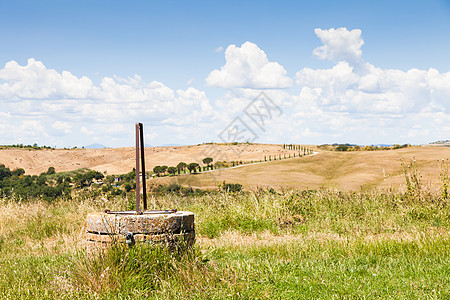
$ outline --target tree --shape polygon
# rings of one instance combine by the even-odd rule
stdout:
[[[190,172],[190,173],[195,172],[195,171],[199,166],[199,164],[197,163],[190,163],[187,167]]]
[[[178,175],[179,174],[187,168],[187,164],[183,162],[179,162],[181,163],[178,163],[177,167],[176,167],[178,171]]]
[[[100,172],[91,170],[83,174],[78,174],[74,176],[74,182],[80,187],[88,186],[92,183],[93,179],[99,180],[104,178],[104,175]],[[38,182],[40,179],[40,181],[45,183],[45,174],[41,174],[38,179]]]
[[[115,177],[112,175],[107,175],[106,178],[105,183],[110,184],[112,184],[114,181]]]
[[[50,175],[57,173],[55,171],[55,168],[53,167],[49,167],[47,173],[45,174]]]
[[[213,162],[213,158],[209,157],[208,157],[206,158],[205,158],[202,160],[204,164],[205,164],[209,167],[211,166],[209,165]]]
[[[23,168],[19,168],[14,170],[13,170],[11,174],[14,176],[14,175],[19,176],[23,175],[24,173],[25,175],[25,170]]]
[[[161,166],[155,166],[153,169],[153,171],[158,177],[161,172],[162,174],[161,170]]]
[[[172,175],[176,174],[177,170],[177,168],[172,166],[170,167],[169,167],[167,171],[168,171],[168,173]]]
[[[91,171],[88,172],[87,175],[88,180],[97,179],[95,180],[100,180],[104,178],[104,174],[103,174],[100,172],[91,170]]]
[[[124,187],[126,191],[126,192],[130,192],[132,188],[132,187],[128,182],[127,185],[126,183]]]
[[[153,172],[158,176],[160,176],[160,174],[164,174],[168,168],[167,166],[156,166],[153,168]]]
[[[161,166],[161,173],[164,173],[162,174],[166,173],[166,172],[168,168],[168,166]]]
[[[42,186],[46,184],[46,178],[45,174],[42,174],[37,178],[36,183],[37,185]]]
[[[4,179],[4,178],[8,178],[11,177],[12,173],[10,169],[6,167],[5,166],[4,164],[0,164],[0,181]]]

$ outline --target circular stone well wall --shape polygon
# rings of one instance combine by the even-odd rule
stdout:
[[[182,248],[191,247],[195,241],[194,215],[192,212],[182,211],[171,213],[149,213],[137,214],[133,211],[127,211],[123,212],[100,212],[92,213],[87,216],[87,236],[88,248],[93,249],[98,248],[102,248],[115,242],[132,245],[136,243],[159,244],[173,248]]]

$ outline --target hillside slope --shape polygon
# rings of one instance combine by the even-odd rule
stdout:
[[[219,182],[224,181],[243,184],[246,188],[271,187],[277,189],[294,187],[299,188],[318,188],[322,186],[347,190],[357,190],[376,187],[381,188],[396,187],[405,182],[402,173],[402,164],[407,165],[415,159],[422,177],[422,182],[436,187],[439,185],[439,160],[444,159],[447,163],[450,158],[450,147],[423,146],[395,150],[363,152],[341,152],[317,150],[317,155],[273,161],[259,164],[247,165],[233,169],[224,169],[208,173],[151,179],[150,183],[166,183],[175,182],[196,187],[215,188]],[[55,167],[57,172],[84,168],[88,168],[109,174],[122,174],[131,171],[135,165],[135,148],[118,148],[112,149],[36,150],[0,149],[0,162],[11,169],[24,168],[27,174],[39,174],[46,171],[51,166]],[[253,144],[249,145],[242,144],[238,145],[209,145],[158,147],[146,148],[146,167],[149,171],[156,165],[174,166],[181,161],[188,163],[193,162],[201,163],[202,159],[209,156],[216,160],[227,160],[258,161],[269,155],[292,155],[295,151],[283,149],[280,145]]]
[[[227,169],[208,173],[185,176],[158,178],[153,181],[167,183],[176,182],[183,185],[212,188],[224,180],[231,183],[242,183],[245,188],[272,187],[276,189],[289,188],[316,189],[322,186],[347,190],[357,190],[371,188],[383,188],[398,187],[404,183],[403,167],[408,165],[414,160],[419,170],[423,184],[438,187],[440,183],[439,178],[440,173],[439,162],[443,158],[447,164],[450,157],[450,149],[433,147],[412,147],[403,149],[383,151],[359,152],[347,152],[321,151],[316,155],[252,165],[234,169]]]
[[[55,167],[57,172],[66,171],[82,168],[88,168],[109,174],[121,174],[130,172],[135,165],[135,149],[131,147],[127,148],[101,149],[77,149],[65,150],[61,149],[49,150],[5,149],[0,149],[0,163],[4,164],[11,169],[21,168],[25,169],[26,174],[33,175],[39,174],[46,171],[50,166]],[[175,166],[180,162],[196,162],[200,164],[203,158],[208,157],[212,157],[215,161],[238,161],[264,160],[264,156],[273,155],[282,155],[297,152],[292,150],[285,150],[279,145],[255,144],[222,145],[218,144],[201,144],[203,145],[185,146],[149,147],[145,149],[146,163],[146,169],[151,170],[154,166],[159,165]]]

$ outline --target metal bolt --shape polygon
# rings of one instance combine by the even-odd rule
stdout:
[[[135,244],[135,240],[134,235],[132,232],[128,232],[126,235],[126,245],[127,243],[129,247],[133,246]]]

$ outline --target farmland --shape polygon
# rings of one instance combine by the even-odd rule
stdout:
[[[386,189],[399,186],[403,181],[403,168],[415,160],[422,176],[423,184],[432,187],[439,185],[439,161],[450,159],[450,148],[430,146],[414,147],[394,150],[343,152],[322,150],[311,146],[318,154],[311,156],[299,157],[243,166],[238,168],[217,170],[211,173],[197,174],[193,176],[179,176],[158,178],[153,183],[176,183],[202,188],[216,188],[218,183],[224,181],[242,183],[246,189],[254,189],[260,187],[271,187],[277,189],[287,188],[314,189],[324,186],[344,190],[356,190],[377,188]],[[0,150],[0,162],[12,169],[23,168],[28,175],[37,175],[53,167],[59,172],[85,168],[96,170],[105,174],[122,174],[130,172],[135,165],[134,148],[107,149],[39,150],[38,151],[14,149]],[[202,159],[210,155],[216,163],[220,160],[250,162],[258,162],[269,156],[276,157],[292,156],[299,151],[283,149],[281,145],[253,144],[226,145],[220,144],[191,146],[161,147],[146,148],[146,170],[150,170],[157,165],[175,166],[180,162],[196,162],[202,165]]]
[[[197,174],[193,176],[183,176],[158,178],[157,182],[174,183],[203,188],[215,188],[221,181],[232,182],[238,182],[248,189],[255,189],[259,187],[281,189],[290,189],[294,188],[307,189],[316,189],[322,187],[356,191],[363,189],[385,189],[399,187],[404,180],[403,171],[411,162],[415,162],[421,173],[423,184],[430,187],[435,187],[439,185],[439,177],[440,173],[439,162],[450,160],[450,149],[434,147],[412,147],[403,149],[382,151],[341,152],[316,150],[316,155],[273,161],[262,164],[255,164],[232,169],[219,170],[212,173]]]

